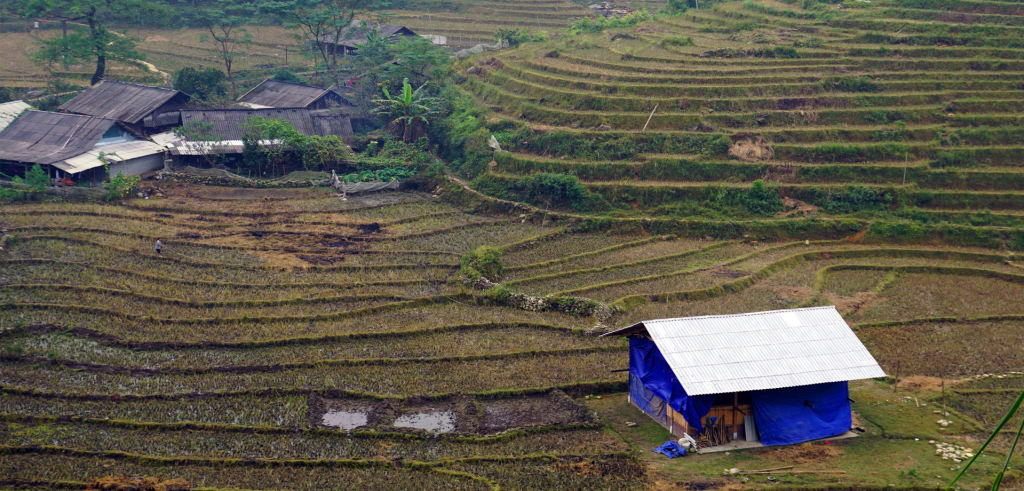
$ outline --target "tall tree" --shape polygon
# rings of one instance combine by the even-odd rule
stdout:
[[[144,57],[135,50],[137,40],[127,35],[111,30],[108,26],[131,15],[147,12],[154,16],[165,9],[162,5],[146,0],[8,0],[12,10],[24,17],[71,23],[72,33],[38,41],[39,50],[34,54],[34,59],[39,63],[50,65],[55,64],[82,63],[94,60],[97,66],[91,80],[92,85],[98,82],[105,76],[108,60],[146,69],[139,61]]]
[[[233,69],[233,61],[237,58],[246,54],[245,50],[252,42],[252,37],[245,25],[253,22],[257,9],[255,4],[235,2],[228,0],[215,0],[215,1],[197,6],[193,12],[193,18],[210,33],[201,35],[201,42],[212,41],[217,47],[218,55],[224,63],[226,75],[231,86],[232,97],[238,96]]]
[[[345,31],[350,26],[358,13],[382,7],[387,3],[383,0],[292,0],[265,3],[266,9],[284,16],[291,25],[299,29],[302,43],[310,43],[319,69],[324,72],[334,84],[341,85],[342,77],[335,45],[352,35],[353,30]]]

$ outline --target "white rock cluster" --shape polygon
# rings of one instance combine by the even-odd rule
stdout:
[[[935,443],[936,449],[936,455],[941,457],[944,460],[952,460],[957,463],[959,463],[974,456],[973,449],[967,448],[962,446],[946,443]]]

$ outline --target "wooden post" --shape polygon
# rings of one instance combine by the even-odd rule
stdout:
[[[946,399],[944,387],[944,377],[941,382],[942,396],[942,401],[943,407],[942,412],[942,416],[943,420],[945,418],[947,414]]]
[[[642,134],[646,129],[649,124],[650,120],[652,119],[654,114],[657,109],[659,104],[656,104],[642,130]]]
[[[899,379],[900,365],[901,361],[899,358],[897,361],[897,365],[895,374],[895,378],[894,383],[893,390],[894,394],[896,391]]]

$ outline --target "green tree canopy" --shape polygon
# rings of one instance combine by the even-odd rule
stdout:
[[[173,88],[191,95],[193,100],[198,99],[204,101],[226,97],[227,93],[227,77],[223,71],[213,68],[196,69],[190,66],[177,71],[174,75]]]
[[[36,62],[45,65],[95,62],[96,67],[91,80],[92,85],[98,83],[105,75],[108,60],[147,70],[146,66],[138,62],[145,57],[134,49],[138,40],[125,34],[114,31],[107,27],[131,15],[156,15],[165,9],[160,4],[146,0],[8,0],[10,8],[21,16],[68,23],[71,30],[66,36],[61,35],[36,41],[39,50],[32,56]]]

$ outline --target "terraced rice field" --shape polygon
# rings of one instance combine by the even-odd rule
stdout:
[[[491,125],[503,148],[483,180],[501,185],[541,171],[573,174],[607,200],[607,207],[595,213],[614,216],[744,217],[739,199],[756,178],[778,186],[783,195],[805,204],[776,217],[798,222],[809,216],[873,216],[888,221],[1004,227],[1021,226],[1024,147],[1024,84],[1021,8],[1018,3],[975,1],[951,4],[914,0],[830,3],[752,0],[726,3],[625,28],[572,36],[493,54],[501,63],[485,65],[483,73],[463,76],[462,85],[490,109],[490,119],[523,122],[531,132],[509,132],[510,122]],[[854,193],[873,197],[851,206]],[[983,210],[993,221],[977,216]]]
[[[399,10],[392,12],[391,23],[407,26],[419,34],[429,34],[447,36],[449,44],[460,46],[472,46],[479,43],[494,43],[494,33],[501,29],[527,29],[536,34],[543,32],[552,33],[567,26],[574,20],[591,15],[590,10],[565,0],[533,0],[510,2],[501,2],[490,0],[455,0],[442,2],[439,6],[435,1],[419,5],[415,2],[409,2],[408,10]]]
[[[605,329],[644,319],[836,304],[888,372],[953,379],[1018,370],[1022,363],[1024,272],[1011,255],[986,249],[868,244],[852,241],[741,241],[585,232],[572,223],[471,214],[426,195],[411,193],[373,195],[344,201],[317,191],[251,191],[251,200],[237,190],[165,184],[169,198],[114,206],[54,203],[3,206],[0,221],[5,236],[0,261],[0,475],[4,485],[67,486],[114,474],[138,474],[185,479],[201,487],[244,489],[645,489],[659,479],[646,454],[619,433],[620,421],[608,421],[581,404],[584,396],[624,391],[627,353],[622,341],[594,336]],[[460,256],[481,245],[500,245],[509,268],[508,287],[537,295],[560,293],[599,299],[616,308],[603,327],[594,318],[492,305],[456,279]],[[951,402],[987,427],[993,420],[980,403],[1004,392],[966,392]],[[691,460],[706,480],[720,474],[719,460]],[[855,411],[880,412],[873,399],[855,405]],[[151,250],[158,236],[168,244],[161,258]],[[970,434],[980,428],[959,422],[951,431]]]

